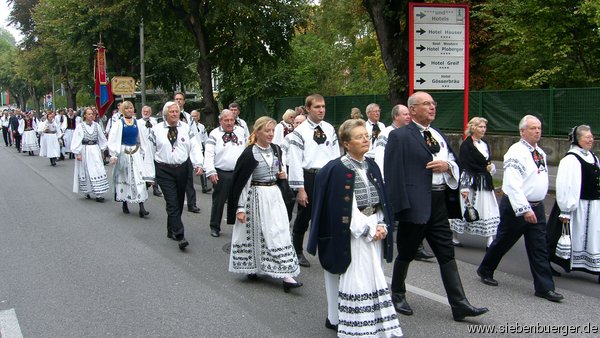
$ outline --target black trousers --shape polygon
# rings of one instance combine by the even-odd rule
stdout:
[[[210,228],[220,231],[222,227],[220,226],[223,215],[223,211],[225,203],[227,202],[228,196],[232,187],[233,177],[233,171],[225,171],[216,169],[218,177],[218,181],[214,188],[212,196],[212,204],[210,222]]]
[[[12,140],[11,142],[10,137],[8,131],[8,127],[2,127],[2,132],[4,141],[6,146],[12,145]]]
[[[190,161],[189,160],[176,168],[155,162],[156,179],[162,191],[166,203],[167,221],[167,234],[172,234],[178,241],[184,237],[184,228],[181,217],[183,211],[188,174]]]
[[[314,189],[314,185],[316,174],[304,170],[304,187],[308,200],[308,205],[305,207],[298,205],[297,213],[295,221],[293,225],[293,242],[296,253],[303,253],[303,240],[305,233],[308,229],[311,218]]]
[[[15,146],[19,152],[21,149],[21,143],[22,135],[19,133],[15,131],[13,134]]]
[[[187,179],[186,192],[185,192],[187,197],[188,207],[189,208],[196,206],[196,192],[194,187],[193,178],[194,175],[193,170],[193,166],[191,162],[192,161],[188,161],[189,165],[189,171]]]
[[[542,292],[556,289],[555,288],[551,273],[547,248],[545,210],[543,203],[540,203],[532,208],[536,216],[537,220],[537,224],[527,223],[522,216],[516,216],[506,195],[502,197],[499,207],[501,220],[498,226],[497,235],[495,239],[489,248],[478,270],[483,276],[492,277],[503,256],[508,252],[521,236],[524,236],[526,249],[528,257],[530,268],[533,278],[535,291]]]
[[[444,191],[434,191],[432,194],[432,209],[430,218],[426,224],[417,224],[406,222],[399,222],[397,230],[397,246],[398,254],[395,260],[395,265],[402,265],[407,266],[415,257],[418,248],[424,239],[426,239],[435,255],[440,266],[454,260],[454,248],[452,245],[452,232],[449,224]],[[393,274],[391,288],[392,292],[402,292],[404,287],[404,277]]]

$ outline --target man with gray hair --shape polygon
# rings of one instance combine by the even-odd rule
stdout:
[[[555,302],[561,301],[564,297],[555,291],[555,287],[552,276],[546,242],[546,221],[543,201],[547,193],[548,187],[548,173],[545,153],[538,145],[542,131],[542,126],[539,119],[531,115],[526,115],[520,120],[519,127],[521,139],[510,147],[504,156],[504,168],[502,189],[504,193],[499,205],[500,213],[500,222],[498,226],[497,236],[488,249],[485,256],[478,269],[477,273],[485,285],[497,286],[498,282],[493,278],[493,274],[504,255],[508,252],[521,236],[524,236],[530,268],[534,281],[535,296]]]
[[[380,120],[381,111],[379,105],[375,103],[372,103],[367,106],[365,110],[367,115],[367,119],[366,128],[369,135],[370,140],[371,144],[369,151],[364,155],[368,157],[374,158],[374,146],[381,132],[384,130],[385,126]]]
[[[204,167],[207,177],[211,182],[213,186],[212,203],[210,223],[211,237],[220,237],[223,209],[233,184],[233,171],[238,158],[244,149],[246,144],[246,139],[244,133],[244,129],[235,125],[235,114],[231,111],[225,108],[219,116],[219,120],[220,126],[212,130],[205,145],[205,154]]]

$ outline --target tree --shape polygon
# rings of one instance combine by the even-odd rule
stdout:
[[[213,119],[218,109],[217,103],[213,95],[212,74],[217,68],[225,80],[233,74],[243,71],[245,67],[253,68],[266,64],[275,64],[277,58],[285,56],[296,27],[302,24],[301,7],[306,4],[305,0],[201,0],[184,1],[176,0],[164,0],[165,4],[173,11],[192,35],[198,52],[197,64],[196,68],[199,75],[203,98],[208,120]]]
[[[408,31],[407,27],[408,23],[408,0],[363,0],[363,3],[372,21],[376,31],[382,59],[388,74],[388,93],[391,104],[394,105],[406,102],[408,94]]]

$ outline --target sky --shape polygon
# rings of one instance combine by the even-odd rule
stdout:
[[[8,30],[14,36],[17,43],[21,40],[22,36],[18,30],[14,27],[8,25],[8,16],[10,12],[10,8],[6,0],[0,0],[0,26]]]

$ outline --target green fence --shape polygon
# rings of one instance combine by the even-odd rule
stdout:
[[[469,97],[469,117],[480,116],[488,119],[488,133],[497,134],[517,134],[519,120],[527,113],[539,117],[543,124],[543,134],[549,136],[562,136],[567,134],[574,125],[587,124],[594,130],[600,129],[600,88],[569,88],[563,89],[484,91],[471,91]],[[374,102],[380,105],[382,112],[382,120],[387,126],[391,121],[391,107],[385,95],[357,95],[353,96],[334,96],[326,97],[326,120],[334,125],[338,125],[348,118],[352,107],[357,107],[365,114],[364,109],[370,103]],[[463,93],[459,91],[430,91],[431,95],[438,102],[437,115],[434,125],[439,128],[450,131],[461,131],[463,124]],[[279,120],[286,109],[304,105],[304,97],[286,97],[276,99],[273,108],[261,101],[248,102],[244,116],[249,122],[262,115],[269,115]]]

